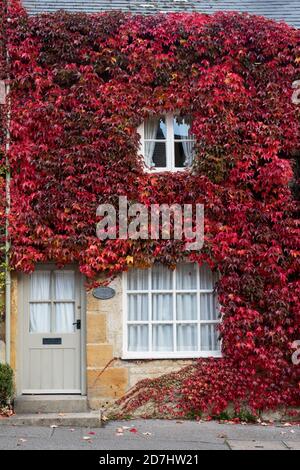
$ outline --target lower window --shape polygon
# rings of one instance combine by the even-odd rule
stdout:
[[[218,335],[219,312],[214,287],[216,279],[209,267],[191,263],[178,264],[175,270],[171,270],[163,265],[157,264],[150,269],[131,269],[125,276],[125,312],[126,316],[124,336],[124,358],[182,358],[216,356],[221,356]]]

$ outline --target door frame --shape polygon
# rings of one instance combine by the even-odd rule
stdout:
[[[16,393],[18,396],[22,395],[22,359],[24,344],[23,336],[24,322],[24,304],[26,296],[25,295],[25,284],[24,280],[25,276],[29,276],[31,274],[18,273],[17,278],[17,340],[15,345],[16,351],[16,364],[17,368],[16,373]],[[80,274],[77,265],[73,264],[65,265],[63,269],[73,269],[79,273],[80,282],[80,294],[81,316],[80,348],[80,361],[81,395],[85,397],[87,393],[86,362],[86,303],[85,276]],[[36,270],[52,269],[56,267],[55,263],[40,263],[36,265],[35,271]],[[64,395],[61,393],[59,394],[51,393],[51,395]],[[37,394],[37,396],[44,395],[42,393]],[[49,395],[49,393],[43,393],[45,395]]]

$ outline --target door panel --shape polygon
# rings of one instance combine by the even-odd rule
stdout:
[[[24,307],[23,336],[22,393],[81,393],[81,330],[77,328],[76,321],[81,319],[81,285],[79,273],[72,269],[59,270],[53,269],[38,269],[29,276],[24,276]]]

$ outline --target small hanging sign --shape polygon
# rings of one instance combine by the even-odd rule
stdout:
[[[113,288],[109,287],[98,287],[93,290],[93,296],[98,299],[102,300],[106,300],[111,298],[115,296],[115,291]]]
[[[0,105],[4,105],[6,100],[6,91],[5,82],[2,80],[0,80]]]

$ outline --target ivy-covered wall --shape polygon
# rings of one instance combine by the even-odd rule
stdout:
[[[142,17],[119,13],[91,15],[59,13],[28,18],[17,2],[12,2],[8,25],[12,86],[11,146],[9,156],[12,173],[10,232],[12,240],[11,264],[14,269],[30,272],[37,262],[53,260],[60,265],[76,260],[82,273],[92,280],[101,272],[109,276],[127,269],[129,265],[147,266],[156,261],[172,266],[185,256],[200,263],[205,261],[220,272],[218,291],[223,317],[221,329],[223,360],[199,362],[199,371],[182,384],[185,411],[213,406],[218,412],[231,400],[238,406],[247,401],[254,409],[299,403],[299,367],[291,363],[293,341],[300,338],[299,230],[296,203],[289,188],[293,178],[292,161],[280,157],[290,155],[299,145],[299,109],[291,102],[292,82],[299,78],[300,52],[299,31],[263,18],[237,14],[173,14]],[[205,244],[202,252],[184,253],[184,241],[120,240],[99,241],[95,234],[95,212],[99,203],[116,202],[119,195],[127,195],[129,200],[144,203],[203,203],[205,207]],[[191,115],[197,143],[197,153],[193,170],[179,173],[150,174],[143,171],[137,127],[146,116],[175,111]]]
[[[0,342],[2,338],[3,322],[4,295],[5,271],[5,175],[6,171],[5,152],[5,145],[7,126],[7,107],[0,103]],[[6,14],[6,1],[0,0],[0,7],[1,12],[0,19],[0,81],[4,82],[7,78],[7,59],[6,55],[7,49],[6,45],[7,39],[7,35],[6,31],[7,27]]]

